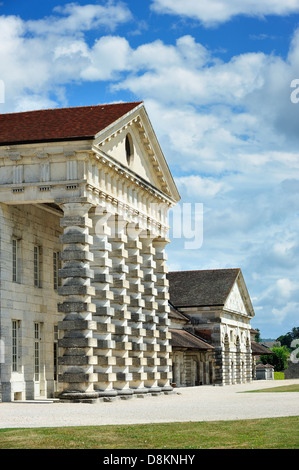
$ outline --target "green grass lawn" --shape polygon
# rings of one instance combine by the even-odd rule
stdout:
[[[92,426],[84,427],[77,427],[0,429],[0,449],[299,449],[299,416],[275,418],[229,421],[207,422],[195,422],[135,425]]]
[[[278,386],[256,390],[247,391],[245,392],[240,392],[243,393],[255,393],[274,392],[299,392],[299,384],[291,384],[293,385],[282,386]]]

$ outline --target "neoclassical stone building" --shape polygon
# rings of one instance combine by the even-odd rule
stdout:
[[[170,351],[168,288],[165,247],[168,242],[167,212],[180,198],[143,104],[139,102],[46,110],[0,115],[0,273],[1,397],[3,401],[58,396],[62,399],[85,400],[171,390],[172,377]]]
[[[178,315],[182,317],[180,322],[172,323],[175,328],[170,330],[177,336],[184,335],[185,341],[182,345],[177,341],[173,343],[173,380],[183,385],[209,384],[222,385],[251,382],[253,377],[253,354],[251,344],[251,330],[250,321],[255,315],[247,288],[242,273],[240,269],[217,269],[215,270],[201,270],[172,272],[168,273],[170,301]],[[188,347],[188,340],[186,333],[191,334],[197,338],[197,345],[193,339]]]
[[[142,102],[46,110],[0,115],[0,401],[6,401],[58,397],[63,400],[84,401],[171,391],[174,383],[179,387],[206,384],[223,385],[251,381],[253,348],[250,344],[250,321],[254,313],[241,270],[222,270],[167,272],[165,248],[168,242],[168,211],[179,201],[180,197]]]

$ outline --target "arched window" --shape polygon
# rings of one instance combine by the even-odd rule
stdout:
[[[133,159],[134,153],[133,141],[131,135],[128,133],[126,136],[125,143],[125,147],[127,163],[129,165],[131,164]]]

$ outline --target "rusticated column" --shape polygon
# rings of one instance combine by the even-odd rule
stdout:
[[[159,330],[156,328],[159,321],[156,311],[158,307],[156,300],[157,291],[155,287],[156,277],[154,273],[156,266],[156,264],[154,260],[155,250],[152,243],[153,237],[148,229],[140,234],[140,239],[142,242],[142,249],[141,253],[143,260],[142,266],[143,274],[144,293],[143,297],[145,304],[143,311],[145,318],[143,326],[146,330],[146,336],[142,339],[146,347],[144,352],[144,356],[146,359],[146,364],[144,367],[144,372],[146,372],[146,377],[143,384],[148,388],[149,392],[160,392],[161,388],[157,385],[160,378],[160,374],[158,371],[158,366],[159,362],[157,353],[160,349],[157,339],[159,336]]]
[[[132,374],[132,379],[130,386],[134,393],[145,393],[149,390],[144,387],[144,381],[148,375],[144,371],[147,361],[143,354],[146,349],[146,345],[143,340],[146,335],[146,331],[143,326],[143,321],[146,319],[142,309],[145,305],[143,298],[144,292],[142,264],[143,259],[139,252],[142,250],[142,244],[139,239],[139,234],[141,230],[138,225],[133,222],[127,225],[127,234],[128,240],[126,246],[128,253],[127,265],[128,269],[127,277],[130,287],[128,293],[130,296],[130,309],[131,319],[127,321],[131,329],[131,334],[130,338],[132,345],[132,349],[128,351],[131,359],[130,369]]]
[[[229,341],[228,335],[226,334],[224,339],[223,358],[222,363],[223,385],[230,385],[231,383],[231,355]]]
[[[169,282],[166,277],[168,271],[166,263],[167,259],[167,256],[165,252],[165,247],[170,241],[168,238],[160,236],[153,240],[153,246],[155,250],[155,253],[153,258],[156,264],[155,272],[156,278],[155,287],[157,291],[156,297],[157,307],[156,314],[158,317],[158,322],[156,327],[159,334],[157,338],[157,341],[159,345],[159,351],[157,352],[158,364],[158,372],[160,376],[158,380],[158,384],[162,391],[171,391],[172,389],[170,382],[172,378],[170,352],[171,354],[171,348],[170,341],[171,335],[168,329],[170,322],[168,318],[168,314],[170,310],[168,301],[169,299],[169,295],[168,290]]]
[[[251,348],[250,340],[251,339],[247,338],[246,343],[245,366],[245,382],[249,383],[250,382],[252,381],[252,370],[253,364]]]
[[[125,222],[121,216],[116,214],[107,222],[111,228],[111,234],[109,241],[112,247],[111,255],[112,263],[111,274],[113,278],[113,282],[111,286],[114,296],[111,305],[114,309],[113,323],[115,330],[112,336],[115,346],[113,352],[115,359],[115,363],[114,370],[116,375],[114,385],[118,395],[123,396],[133,395],[130,387],[130,383],[132,379],[130,368],[132,361],[129,356],[129,350],[133,349],[129,338],[131,333],[131,329],[128,325],[128,321],[131,317],[128,307],[130,303],[130,298],[126,291],[129,289],[129,283],[127,279],[128,267],[126,263],[129,254],[125,248],[127,241],[127,237],[125,233]]]
[[[90,216],[93,222],[92,226],[93,244],[91,250],[93,254],[94,260],[91,265],[94,272],[94,279],[92,283],[95,289],[94,303],[96,307],[96,311],[93,316],[97,326],[94,336],[97,341],[97,345],[94,349],[94,354],[97,360],[94,370],[97,375],[97,382],[93,385],[99,396],[114,397],[117,393],[114,389],[114,383],[116,380],[116,375],[112,368],[117,363],[113,353],[115,346],[115,342],[112,338],[112,334],[115,333],[115,327],[112,321],[114,314],[114,308],[110,306],[114,299],[114,295],[111,289],[113,281],[111,273],[112,263],[111,257],[112,247],[108,240],[111,230],[107,222],[109,215],[105,208],[104,200],[100,205],[90,211]]]
[[[58,325],[60,332],[59,346],[61,353],[58,360],[60,368],[59,381],[61,383],[61,389],[60,398],[74,401],[92,399],[97,397],[93,385],[96,378],[93,369],[95,361],[92,349],[97,345],[92,333],[96,330],[96,324],[91,317],[96,307],[92,303],[92,297],[95,293],[89,282],[93,277],[93,273],[90,268],[90,263],[93,258],[89,248],[92,243],[92,238],[89,234],[91,222],[87,215],[91,205],[87,203],[75,202],[67,202],[61,205],[65,216],[59,221],[65,232],[60,238],[63,248],[61,255],[63,266],[58,275],[63,279],[63,284],[59,289],[59,294],[64,297],[64,301],[58,307],[59,311],[64,313],[64,319]]]

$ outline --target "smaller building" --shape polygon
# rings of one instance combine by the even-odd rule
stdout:
[[[185,386],[195,386],[209,384],[213,384],[214,380],[214,347],[212,346],[192,332],[192,327],[189,318],[177,310],[170,304],[169,318],[172,325],[169,330],[171,334],[172,358],[173,385],[178,387]]]
[[[255,331],[257,330],[251,329],[251,340],[252,360],[253,358],[252,365],[252,376],[253,380],[254,380],[258,379],[257,374],[257,362],[262,354],[264,356],[267,355],[272,355],[272,351],[267,347],[263,344],[255,341],[256,334],[259,332]],[[259,372],[259,375],[261,375],[261,372]]]
[[[273,366],[270,364],[258,364],[256,367],[256,379],[259,380],[274,380],[274,366]]]
[[[253,367],[250,330],[251,332],[250,320],[255,316],[250,297],[241,270],[237,269],[200,270],[168,272],[170,301],[172,305],[171,318],[173,358],[173,376],[180,384],[183,380],[185,385],[198,383],[212,383],[216,385],[225,385],[251,382],[253,376],[252,371]],[[176,331],[178,329],[185,330],[192,336]],[[185,371],[183,376],[182,372],[183,368]],[[193,357],[192,362],[189,356]]]

